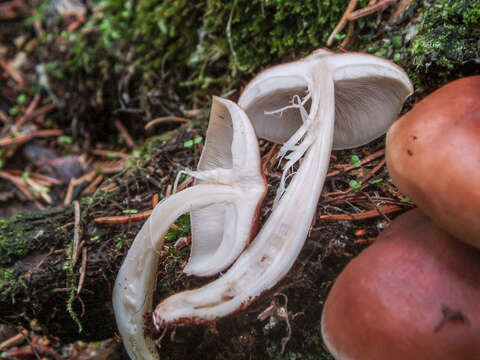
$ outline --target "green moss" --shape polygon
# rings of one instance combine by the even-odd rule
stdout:
[[[425,68],[435,64],[451,69],[460,64],[461,65],[473,61],[480,62],[480,2],[473,0],[462,0],[458,1],[442,0],[435,1],[425,1],[423,7],[419,10],[423,15],[421,30],[418,36],[417,35],[413,41],[410,48],[413,62],[416,66]]]
[[[215,0],[190,1],[186,0],[138,0],[106,0],[97,2],[96,10],[82,27],[69,35],[53,20],[44,24],[50,35],[44,39],[45,48],[51,48],[53,41],[57,41],[56,51],[62,51],[62,57],[68,59],[60,65],[53,59],[44,62],[51,64],[57,78],[60,72],[82,71],[96,76],[99,81],[134,70],[148,90],[157,86],[172,89],[166,95],[172,99],[178,99],[177,93],[193,99],[218,91],[228,91],[242,75],[254,74],[262,67],[300,57],[325,44],[326,40],[345,10],[346,2],[338,0],[319,1],[269,0],[239,0],[226,2]],[[42,0],[38,0],[43,6],[43,19],[56,19],[55,12]],[[362,20],[356,25],[367,33],[374,34],[372,24]],[[362,0],[358,6],[364,6],[368,1]],[[50,51],[45,50],[45,55],[56,55]],[[60,37],[62,46],[57,46]]]
[[[413,1],[397,23],[389,27],[385,37],[373,43],[367,47],[368,52],[391,59],[406,69],[415,86],[416,91],[420,94],[427,93],[453,79],[479,73],[478,66],[480,59],[480,2],[473,0],[463,0],[451,1],[447,0],[423,1]]]
[[[16,276],[15,269],[11,268],[4,268],[0,267],[0,299],[4,299],[6,297],[14,297],[17,292],[24,287],[23,280],[21,276]]]
[[[24,224],[15,217],[12,218],[0,220],[0,266],[10,265],[16,259],[24,256],[33,250],[36,246],[35,242],[27,241],[27,237],[25,237],[25,231]]]

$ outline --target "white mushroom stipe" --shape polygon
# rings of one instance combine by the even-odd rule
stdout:
[[[218,118],[230,125],[232,137],[221,140],[222,144],[229,142],[232,168],[228,169],[220,168],[188,173],[201,179],[204,182],[172,195],[159,203],[136,237],[118,273],[113,292],[113,305],[118,328],[129,356],[133,359],[158,359],[154,343],[145,333],[145,315],[152,310],[152,294],[155,288],[155,279],[159,256],[164,240],[164,235],[175,220],[184,213],[202,209],[207,216],[211,205],[215,204],[227,210],[223,213],[222,236],[221,242],[214,249],[208,248],[209,258],[201,258],[202,253],[192,254],[190,264],[197,255],[201,260],[194,262],[196,272],[202,274],[215,273],[230,265],[244,248],[250,239],[255,224],[257,212],[266,191],[266,185],[261,171],[259,149],[253,128],[244,112],[235,103],[214,97],[212,108],[210,123],[214,125]],[[219,136],[210,132],[207,136]],[[216,150],[223,150],[218,146]]]
[[[412,91],[412,85],[403,70],[388,61],[365,54],[335,54],[321,49],[308,57],[293,63],[277,66],[263,72],[248,84],[239,101],[253,122],[259,136],[275,142],[286,143],[293,150],[285,168],[289,168],[305,154],[303,160],[285,192],[279,199],[278,204],[252,243],[238,258],[231,268],[220,278],[198,289],[181,292],[166,299],[157,306],[153,315],[155,328],[160,329],[170,325],[204,321],[227,315],[249,304],[254,298],[275,285],[288,271],[295,261],[307,236],[326,174],[332,148],[347,148],[361,145],[383,134],[396,117],[405,99]],[[289,109],[289,99],[303,91],[311,97],[307,119],[296,109]],[[280,119],[273,112],[278,109],[284,109]]]

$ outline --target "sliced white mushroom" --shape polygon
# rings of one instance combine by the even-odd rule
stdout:
[[[204,276],[214,275],[224,270],[232,264],[254,235],[253,231],[255,227],[253,223],[257,218],[261,202],[266,192],[266,181],[262,171],[257,138],[250,121],[240,108],[231,102],[214,98],[204,148],[195,172],[185,171],[195,177],[197,184],[214,183],[229,184],[243,190],[244,194],[242,200],[234,203],[215,204],[191,212],[192,246],[189,261],[183,271],[189,275]],[[223,102],[229,106],[219,107],[216,102]],[[238,220],[243,223],[237,225]]]
[[[212,126],[207,134],[207,147],[213,154],[205,155],[205,159],[222,159],[217,162],[211,162],[206,170],[189,172],[203,182],[169,197],[158,204],[136,237],[118,273],[113,292],[113,305],[118,328],[129,356],[133,359],[158,359],[154,342],[145,333],[145,315],[152,310],[152,301],[159,256],[164,240],[164,235],[175,220],[184,213],[195,211],[204,211],[198,218],[207,217],[213,203],[225,212],[219,211],[223,224],[207,222],[198,226],[202,227],[209,224],[216,229],[215,235],[221,237],[220,242],[216,242],[214,248],[204,245],[211,253],[209,258],[201,249],[195,253],[200,259],[190,264],[199,274],[215,273],[230,265],[244,248],[250,239],[260,204],[266,192],[266,184],[261,170],[258,143],[252,126],[244,111],[231,101],[214,97],[210,119]],[[208,138],[222,136],[222,140],[212,141]],[[227,149],[230,156],[224,156]],[[220,224],[223,231],[217,231]],[[214,130],[223,127],[224,131]]]
[[[201,288],[176,294],[162,301],[156,308],[153,315],[154,324],[158,330],[171,324],[211,320],[231,313],[249,304],[254,298],[275,285],[288,271],[295,261],[307,236],[316,208],[328,167],[332,147],[343,148],[361,145],[384,133],[396,117],[404,101],[412,93],[412,85],[403,70],[388,61],[373,56],[361,54],[336,54],[321,50],[299,61],[274,67],[263,72],[248,84],[239,102],[249,115],[259,135],[272,141],[284,143],[282,153],[288,161],[284,169],[285,174],[304,154],[303,160],[284,193],[280,190],[277,197],[277,205],[252,243],[223,276]]]

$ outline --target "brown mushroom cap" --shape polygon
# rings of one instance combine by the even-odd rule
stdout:
[[[393,124],[387,134],[386,156],[387,166],[395,184],[441,227],[456,237],[475,246],[480,248],[480,76],[474,76],[452,82],[436,91],[420,102],[410,111]]]
[[[480,360],[480,251],[458,241],[434,225],[428,217],[417,208],[397,218],[388,229],[381,234],[375,243],[350,262],[337,279],[329,295],[324,308],[322,322],[322,333],[328,348],[337,360],[450,360],[455,359]]]

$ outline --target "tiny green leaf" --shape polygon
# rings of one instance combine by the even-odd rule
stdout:
[[[352,180],[349,182],[349,186],[353,189],[356,190],[361,188],[362,184],[362,181]]]
[[[60,135],[58,139],[61,143],[70,144],[73,142],[73,138],[71,136],[67,136],[63,135],[61,137]]]
[[[184,146],[185,148],[189,148],[196,144],[200,143],[203,139],[203,137],[201,136],[199,136],[195,138],[184,142]]]
[[[407,197],[403,198],[400,200],[400,202],[405,203],[409,203],[410,201],[411,200]]]
[[[351,160],[352,164],[356,167],[360,167],[362,165],[360,160],[358,156],[356,155],[352,155]]]
[[[17,104],[22,105],[26,102],[27,98],[25,94],[20,94],[19,96],[18,94],[17,100]]]
[[[136,209],[126,209],[122,211],[122,213],[127,214],[137,214],[138,212],[138,210]]]
[[[376,179],[375,179],[371,181],[370,180],[370,184],[377,184],[382,182],[383,180],[383,178],[378,178]]]

